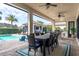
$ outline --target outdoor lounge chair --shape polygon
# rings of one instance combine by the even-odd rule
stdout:
[[[27,36],[22,36],[20,39],[20,41],[25,41],[26,37]]]

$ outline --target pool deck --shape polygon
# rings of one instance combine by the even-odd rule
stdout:
[[[16,40],[12,40],[8,41],[0,40],[0,55],[3,55],[1,54],[9,51],[11,50],[15,51],[13,50],[19,49],[23,47],[28,47],[28,43],[26,42],[24,42]]]

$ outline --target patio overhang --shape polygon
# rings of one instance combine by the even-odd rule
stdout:
[[[38,17],[46,18],[44,19],[51,21],[52,22],[56,21],[54,19],[50,17],[45,14],[42,13],[35,9],[24,3],[14,3],[12,4],[20,7],[30,12],[30,10],[33,14],[37,15],[41,15]]]
[[[62,3],[60,4],[60,3],[56,3],[57,7],[50,6],[50,8],[47,9],[46,8],[45,6],[44,7],[40,7],[41,5],[44,5],[45,3],[13,3],[13,4],[28,10],[36,14],[43,16],[44,18],[47,18],[48,20],[50,20],[50,21],[69,21],[70,20],[71,21],[71,20],[76,20],[78,15],[78,10],[79,10],[78,6],[79,7],[79,4],[73,3],[72,4],[69,4],[69,3],[64,3],[64,4]],[[58,16],[59,11],[60,13],[62,13],[65,17],[61,17],[61,19]],[[61,20],[62,19],[62,20]]]

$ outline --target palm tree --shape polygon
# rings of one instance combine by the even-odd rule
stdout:
[[[3,15],[2,14],[2,12],[0,10],[0,15]],[[0,20],[3,18],[0,16]]]
[[[9,15],[7,18],[7,20],[11,22],[12,25],[15,20],[17,23],[17,20],[14,15]]]
[[[0,21],[2,19],[1,15],[0,17]]]

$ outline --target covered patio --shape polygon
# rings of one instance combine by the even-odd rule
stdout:
[[[77,24],[76,26],[77,21],[76,23],[78,16],[78,4],[74,3],[72,4],[66,3],[62,4],[64,3],[57,3],[59,4],[55,3],[57,4],[54,3],[54,5],[58,5],[56,7],[52,6],[49,6],[48,10],[46,7],[47,6],[40,6],[42,5],[46,5],[41,3],[35,3],[37,4],[33,3],[29,3],[23,4],[25,3],[21,4],[23,3],[19,4],[21,3],[16,4],[18,3],[14,4],[11,4],[17,6],[18,8],[18,6],[22,8],[24,9],[22,10],[27,10],[28,12],[28,20],[29,18],[28,23],[28,34],[31,33],[33,33],[35,31],[31,29],[35,28],[31,25],[33,25],[33,20],[34,22],[33,16],[35,15],[46,20],[51,22],[52,24],[52,31],[58,30],[60,30],[56,28],[59,27],[61,28],[60,31],[61,29],[66,32],[67,39],[69,36],[70,38],[69,33],[70,35],[72,31],[71,30],[72,27],[77,28]],[[76,37],[78,36],[76,35],[75,35]],[[76,32],[75,34],[77,34]],[[39,20],[40,22],[40,19]],[[66,30],[63,30],[64,29]]]
[[[79,50],[78,52],[79,46],[79,42],[78,37],[79,39],[79,32],[78,34],[79,28],[78,29],[79,23],[79,16],[78,18],[79,12],[79,4],[73,3],[72,4],[68,3],[47,3],[49,4],[45,3],[13,3],[11,4],[5,3],[6,5],[16,8],[25,12],[29,14],[26,15],[28,15],[27,19],[28,19],[27,25],[25,24],[28,28],[27,30],[27,34],[26,31],[20,34],[29,35],[31,35],[31,33],[37,34],[35,33],[39,32],[37,36],[36,34],[35,37],[37,39],[42,39],[42,53],[40,47],[36,53],[36,56],[72,56],[79,55]],[[16,44],[16,46],[17,47],[12,48],[12,49],[1,52],[0,55],[5,56],[10,56],[8,55],[15,56],[28,56],[28,52],[29,46],[30,43],[27,41],[23,42],[13,41],[14,42],[10,42],[7,44],[6,42],[6,46],[3,49],[7,46],[9,47],[10,43],[11,44],[14,46],[12,43]],[[56,34],[54,35],[59,34],[57,39],[57,43],[56,41],[57,45],[55,47],[54,45],[54,50],[51,50],[52,48],[49,49],[49,51],[48,51],[48,47],[46,47],[46,44],[48,44],[47,40],[49,41],[51,40],[48,40],[51,34],[51,33]],[[35,51],[34,50],[30,51],[29,49],[29,56],[34,56]],[[45,20],[42,22],[44,23],[40,22],[39,21],[42,21],[40,20]],[[38,19],[38,22],[37,22],[36,22],[36,19]],[[45,25],[45,22],[49,22],[47,23]],[[60,33],[55,33],[57,31]],[[37,18],[35,19],[36,16]],[[38,29],[37,31],[35,30]],[[52,39],[54,39],[53,37]],[[53,5],[55,6],[52,6]],[[26,22],[26,19],[25,20]]]

